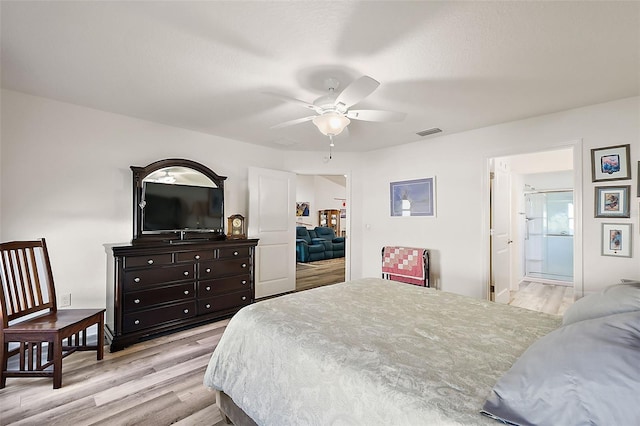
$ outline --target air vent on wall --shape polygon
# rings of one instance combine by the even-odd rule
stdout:
[[[442,132],[442,130],[438,128],[430,128],[432,129],[427,129],[416,133],[420,136],[425,136],[434,134]]]

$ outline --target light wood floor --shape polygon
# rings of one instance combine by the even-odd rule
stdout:
[[[296,274],[296,291],[299,291],[325,285],[333,284],[345,281],[345,257],[304,263],[297,263]]]
[[[569,287],[560,285],[546,284],[535,282],[521,282],[518,292],[511,292],[511,298],[510,305],[555,315],[563,315],[569,306],[573,303],[574,295],[573,287]]]
[[[225,320],[140,343],[115,353],[109,353],[106,348],[103,361],[96,361],[94,352],[75,353],[63,360],[63,383],[61,389],[53,390],[51,378],[8,378],[6,387],[0,390],[0,425],[58,425],[73,426],[96,425],[148,425],[159,426],[172,424],[186,426],[204,425],[211,426],[225,425],[215,404],[215,393],[206,389],[202,383],[207,364],[228,322]]]

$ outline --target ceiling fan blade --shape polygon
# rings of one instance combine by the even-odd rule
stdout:
[[[377,81],[369,76],[363,76],[353,82],[340,93],[336,99],[335,103],[337,104],[341,103],[347,108],[359,102],[373,92],[381,84]]]
[[[305,101],[294,98],[284,95],[276,93],[270,92],[261,92],[267,95],[275,97],[287,102],[294,103],[295,103],[306,108],[316,111],[316,106]]]
[[[349,110],[346,114],[347,118],[365,121],[381,122],[385,122],[402,121],[406,117],[405,113],[377,110]]]
[[[271,129],[277,129],[290,126],[309,121],[313,120],[316,116],[309,116],[305,117],[288,121],[272,126]]]

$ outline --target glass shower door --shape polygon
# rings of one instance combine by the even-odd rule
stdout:
[[[560,281],[573,282],[573,244],[574,226],[573,203],[573,191],[545,191],[525,194],[526,210],[525,261],[525,274],[527,278]]]

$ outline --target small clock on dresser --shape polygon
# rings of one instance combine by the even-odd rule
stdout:
[[[241,215],[237,214],[231,216],[228,218],[227,237],[231,239],[242,239],[246,238],[245,225],[245,218]]]

